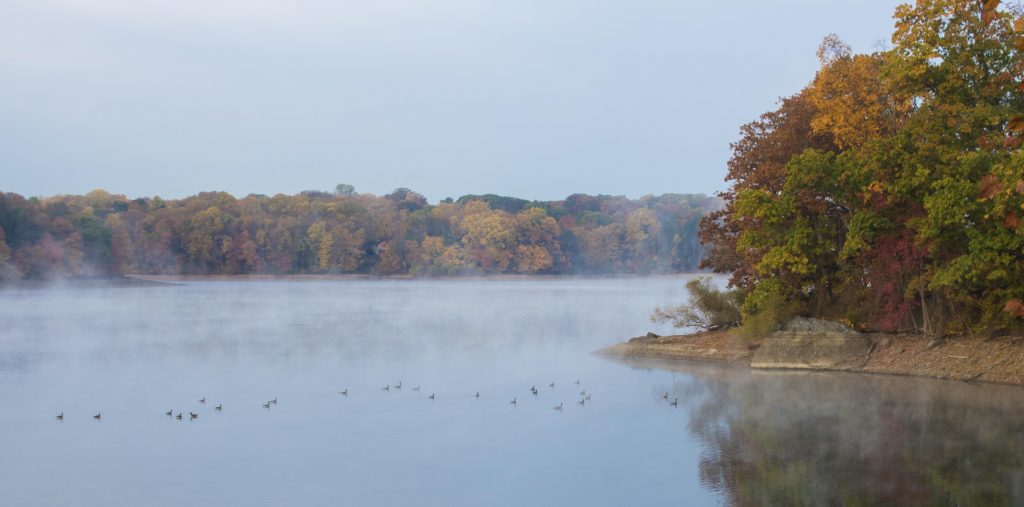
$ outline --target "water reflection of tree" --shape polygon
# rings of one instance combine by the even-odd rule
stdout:
[[[687,390],[693,407],[688,428],[705,447],[700,458],[700,479],[706,487],[720,491],[731,505],[1024,505],[1024,413],[1024,394],[1019,389],[891,377],[859,375],[717,371],[698,367]]]

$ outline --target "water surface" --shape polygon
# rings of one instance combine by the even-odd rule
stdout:
[[[648,330],[668,332],[646,320],[653,306],[685,298],[681,276],[635,279],[566,279],[354,281],[190,281],[180,286],[110,289],[0,291],[0,447],[0,489],[4,505],[533,505],[1004,504],[1024,503],[1022,389],[864,375],[767,373],[705,365],[611,361],[590,352]],[[590,404],[578,405],[582,389],[593,395]],[[181,422],[163,414],[169,409],[186,414]],[[403,389],[380,389],[401,381]],[[662,397],[680,400],[675,408]]]

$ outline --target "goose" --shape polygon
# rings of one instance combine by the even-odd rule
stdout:
[[[269,403],[271,403],[275,405],[278,404],[277,398],[275,398],[269,401]]]
[[[480,393],[478,392],[476,392],[475,397],[478,398],[480,397]]]
[[[564,403],[560,403],[560,405],[554,407],[553,406],[554,410],[559,410],[559,411],[563,410],[563,407]]]
[[[60,412],[56,417],[57,420],[61,420],[61,422],[64,418],[64,413],[62,412]]]
[[[678,404],[678,398],[676,398],[669,404],[672,406],[677,406]]]
[[[101,418],[101,413],[98,413],[92,417],[95,419],[100,420]]]
[[[262,407],[266,409],[269,409],[270,407],[270,403],[268,402],[263,404],[262,403]]]
[[[172,416],[173,414],[173,410],[170,410],[164,413],[166,414],[164,415],[168,416]]]
[[[206,397],[202,397],[204,398],[198,399],[199,403],[201,403],[205,404],[206,402]]]
[[[516,405],[517,403],[517,398],[514,397],[513,400],[510,401],[510,404]]]
[[[585,403],[586,399],[584,399],[586,398],[582,399],[577,403],[580,405],[585,405]]]
[[[584,390],[579,393],[582,396],[586,396],[586,390]]]
[[[402,383],[400,380],[395,386],[396,389],[401,389],[402,387]]]
[[[420,391],[420,386],[418,385],[411,390],[416,391],[418,391],[416,392]]]
[[[381,389],[385,391],[390,391],[390,385],[388,385],[382,388]]]
[[[340,395],[347,396],[348,394],[348,390],[347,388],[344,390],[339,392]]]
[[[578,377],[575,381],[575,385],[580,385],[580,380]]]
[[[553,388],[555,387],[555,383],[553,380],[549,385],[549,387]]]
[[[667,400],[668,400],[668,397],[669,393],[667,392],[665,392],[662,397],[662,399]]]
[[[216,411],[222,411],[222,404],[218,404],[215,408]]]
[[[175,417],[177,420],[181,420],[182,418],[182,413],[179,412]]]
[[[584,398],[586,401],[590,401],[591,399],[591,394],[587,394]]]
[[[190,412],[190,419],[196,419],[198,416],[198,414]]]
[[[433,392],[429,397],[429,399],[433,400],[435,399],[435,395]]]

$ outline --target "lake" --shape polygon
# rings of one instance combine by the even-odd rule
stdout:
[[[647,331],[671,332],[647,321],[654,306],[685,300],[684,276],[613,279],[546,278],[411,280],[191,280],[172,286],[106,289],[0,290],[0,504],[18,506],[87,505],[874,505],[1024,505],[1024,389],[907,378],[831,373],[755,372],[742,368],[663,361],[616,361],[591,352]],[[579,405],[582,390],[592,399]]]

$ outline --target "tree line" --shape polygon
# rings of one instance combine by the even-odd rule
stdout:
[[[1020,331],[1024,308],[1024,154],[1021,149],[1024,132],[1024,57],[1022,6],[990,0],[920,0],[897,7],[891,48],[857,55],[837,36],[827,36],[817,52],[821,67],[811,82],[797,94],[781,99],[778,108],[743,126],[728,166],[728,190],[720,194],[726,206],[704,218],[700,234],[710,251],[703,265],[718,272],[731,274],[730,285],[741,292],[744,326],[770,328],[786,315],[801,314],[840,320],[861,328],[889,331],[916,331],[934,335]]]
[[[0,280],[115,275],[125,273],[162,274],[294,274],[337,273],[433,275],[492,274],[668,273],[697,270],[703,251],[698,238],[699,219],[720,206],[718,198],[701,195],[668,194],[630,199],[619,196],[575,194],[559,201],[532,201],[496,195],[469,195],[432,205],[421,195],[403,187],[383,196],[355,192],[353,186],[341,184],[333,192],[307,191],[294,195],[250,195],[240,199],[223,192],[208,192],[181,199],[129,198],[99,190],[83,195],[62,195],[40,198],[0,192]]]

